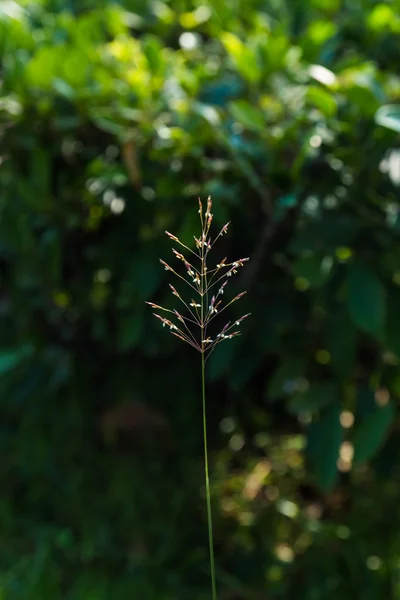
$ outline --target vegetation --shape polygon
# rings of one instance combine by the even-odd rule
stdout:
[[[182,243],[177,236],[166,231],[167,236],[185,252],[186,256],[173,248],[173,252],[176,258],[184,263],[186,271],[183,276],[162,259],[159,260],[166,270],[175,276],[182,287],[182,280],[190,289],[196,300],[184,299],[172,284],[168,284],[172,293],[180,302],[180,313],[176,308],[168,309],[148,301],[146,302],[158,312],[153,314],[161,321],[163,327],[167,326],[172,334],[201,353],[202,408],[205,478],[210,561],[211,584],[213,600],[217,600],[210,484],[208,453],[207,415],[205,378],[205,365],[211,354],[220,343],[228,341],[240,334],[239,327],[242,321],[251,314],[245,314],[233,321],[226,322],[219,333],[210,333],[210,328],[215,329],[211,323],[235,302],[245,295],[245,290],[232,299],[224,302],[223,296],[227,285],[249,259],[248,256],[228,263],[226,257],[210,266],[210,254],[220,237],[228,233],[229,222],[225,224],[216,236],[211,229],[213,219],[212,208],[212,200],[209,195],[205,211],[199,198],[199,237],[194,236],[195,250]],[[169,313],[167,318],[159,313]],[[185,308],[182,315],[182,303]],[[183,293],[188,291],[186,287]]]
[[[0,401],[1,405],[0,598],[7,600],[190,600],[210,599],[208,546],[203,473],[201,382],[197,355],[163,332],[144,303],[148,300],[169,307],[170,289],[159,259],[169,254],[163,230],[173,231],[187,246],[192,244],[198,197],[212,196],[216,227],[232,221],[231,236],[223,237],[215,258],[251,255],[251,261],[232,283],[233,296],[247,289],[236,317],[251,311],[240,336],[216,348],[207,364],[210,458],[217,582],[221,600],[399,598],[400,541],[396,526],[400,496],[398,396],[400,392],[399,116],[400,2],[381,3],[371,0],[245,0],[225,0],[3,1],[0,5],[0,117],[1,129],[0,202]]]

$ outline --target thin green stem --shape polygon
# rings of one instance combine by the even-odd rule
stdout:
[[[202,389],[203,434],[204,438],[204,458],[205,472],[206,494],[208,533],[209,543],[210,565],[212,592],[212,600],[217,600],[214,553],[211,499],[209,476],[208,453],[207,428],[206,394],[205,383],[205,357],[204,359],[206,330],[205,321],[205,295],[207,291],[206,273],[206,260],[203,243],[201,249],[201,279],[199,289],[201,293],[201,341]],[[204,243],[205,235],[205,224],[202,222],[202,235],[201,239]]]
[[[205,469],[206,493],[207,509],[208,531],[209,542],[210,564],[212,591],[212,600],[217,600],[214,552],[213,533],[210,486],[209,478],[208,455],[207,432],[206,403],[205,380],[205,365],[204,352],[202,352],[202,396],[203,418],[204,449]]]

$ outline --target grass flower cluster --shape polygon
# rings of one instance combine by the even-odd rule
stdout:
[[[174,242],[183,248],[190,255],[190,260],[182,253],[173,248],[173,252],[177,260],[182,262],[186,271],[185,277],[161,258],[160,261],[164,268],[189,286],[194,297],[189,300],[183,298],[172,284],[169,284],[172,293],[182,304],[186,310],[186,315],[175,309],[167,309],[151,302],[147,302],[150,306],[158,311],[170,313],[169,319],[157,313],[153,314],[161,321],[163,326],[168,326],[172,334],[193,347],[200,352],[209,355],[219,343],[239,335],[237,328],[244,319],[250,315],[246,314],[233,322],[227,322],[219,333],[212,337],[208,333],[211,322],[229,306],[244,296],[246,292],[242,292],[228,302],[223,303],[223,297],[227,283],[250,258],[242,258],[230,263],[225,258],[209,270],[207,262],[210,252],[219,238],[227,233],[229,224],[224,225],[213,241],[210,235],[210,230],[213,218],[211,197],[207,199],[207,207],[204,214],[202,204],[199,199],[199,212],[201,224],[201,233],[199,237],[194,236],[196,250],[191,249],[180,241],[177,237],[166,230],[166,235]]]
[[[178,237],[167,231],[165,233],[180,249],[172,248],[176,260],[183,264],[184,269],[183,274],[162,259],[160,261],[164,268],[190,288],[190,298],[183,297],[172,284],[168,284],[172,293],[178,300],[185,310],[168,309],[151,302],[146,302],[158,312],[153,313],[161,322],[163,327],[168,327],[172,335],[187,343],[201,353],[202,393],[205,472],[208,527],[211,570],[212,596],[213,600],[217,599],[214,553],[208,458],[205,377],[205,363],[217,345],[240,334],[238,328],[243,320],[248,317],[250,313],[244,315],[234,321],[227,321],[215,336],[210,331],[212,322],[231,305],[245,295],[245,290],[229,301],[224,302],[225,289],[230,279],[242,268],[249,258],[241,258],[230,263],[225,258],[210,268],[208,260],[210,253],[218,239],[228,232],[229,223],[225,224],[213,240],[211,233],[211,227],[213,219],[211,197],[208,197],[205,211],[199,198],[199,214],[201,230],[198,237],[194,236],[195,248],[193,249],[181,242]],[[169,313],[168,317],[158,313]]]

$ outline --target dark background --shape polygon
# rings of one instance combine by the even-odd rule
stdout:
[[[0,598],[7,600],[200,600],[210,598],[210,590],[202,447],[200,356],[164,331],[144,301],[170,304],[168,277],[158,259],[173,260],[165,228],[190,244],[198,232],[197,197],[213,196],[215,228],[231,220],[230,232],[215,251],[214,258],[250,256],[252,260],[231,284],[231,294],[249,290],[237,311],[253,313],[242,325],[242,336],[223,345],[211,356],[207,372],[210,453],[218,585],[221,600],[368,600],[400,598],[399,461],[400,326],[399,109],[395,105],[400,98],[400,3],[359,0],[217,0],[25,1],[3,0],[0,5],[0,466]]]

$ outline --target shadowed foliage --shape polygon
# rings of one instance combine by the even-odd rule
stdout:
[[[184,600],[209,598],[208,549],[203,474],[199,357],[172,336],[166,336],[144,301],[170,307],[171,289],[158,257],[171,257],[165,229],[190,246],[197,226],[196,201],[212,196],[215,227],[231,222],[230,235],[221,239],[214,260],[221,262],[225,256],[251,256],[251,261],[232,281],[232,297],[247,289],[239,310],[234,302],[227,320],[252,312],[239,337],[217,347],[207,363],[208,414],[217,582],[221,600],[398,598],[400,543],[396,528],[399,506],[400,277],[399,214],[400,154],[399,2],[384,3],[373,0],[245,0],[130,0],[112,1],[5,0],[0,3],[0,464],[0,597],[9,600]]]

